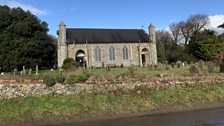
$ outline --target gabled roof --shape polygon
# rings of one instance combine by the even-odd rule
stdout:
[[[149,42],[149,38],[147,33],[144,30],[140,29],[87,29],[71,28],[67,28],[66,31],[66,41],[69,43],[74,43],[72,42],[79,43],[87,43],[85,42],[92,43],[116,43],[123,42],[121,43],[138,42]]]

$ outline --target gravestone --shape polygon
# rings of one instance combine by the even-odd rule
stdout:
[[[153,65],[153,70],[158,70],[158,65]]]
[[[207,65],[208,69],[208,72],[211,73],[214,71],[214,63],[210,61],[209,61]]]
[[[189,73],[192,74],[199,74],[200,72],[200,70],[197,65],[191,65],[189,69]]]
[[[106,67],[105,66],[104,62],[102,62],[102,68]]]
[[[173,63],[171,63],[171,67],[174,68],[175,66],[175,64]]]
[[[24,65],[23,68],[23,75],[26,75],[26,70]]]
[[[200,60],[198,63],[199,68],[202,70],[204,69],[204,66],[205,64],[203,60]]]
[[[29,69],[29,71],[28,75],[32,75],[32,69]]]
[[[16,67],[14,70],[14,75],[16,75],[18,71]]]
[[[36,65],[36,75],[38,75],[38,65]]]
[[[182,63],[181,61],[178,61],[176,62],[177,68],[180,68]]]
[[[184,63],[184,66],[187,66],[188,65],[187,61],[182,62]]]

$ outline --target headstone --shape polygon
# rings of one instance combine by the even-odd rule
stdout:
[[[166,65],[165,69],[168,70],[170,69],[169,65]]]
[[[18,71],[15,67],[14,71],[14,75],[16,75]]]
[[[111,71],[111,67],[109,66],[107,66],[106,69],[107,71]]]
[[[36,65],[36,75],[38,75],[38,65]]]
[[[171,63],[171,67],[174,68],[175,66],[175,64],[173,63]]]
[[[163,63],[160,63],[159,61],[158,66],[157,64],[158,69],[162,69],[163,67]]]
[[[21,70],[20,75],[23,75],[23,71],[22,72]]]
[[[186,67],[188,65],[187,61],[185,61],[183,62]]]
[[[27,74],[32,75],[32,69],[29,69],[29,73]]]
[[[186,66],[185,65],[184,61],[182,64],[182,67]]]
[[[150,64],[148,67],[149,67],[149,70],[153,70],[153,65]]]
[[[176,62],[177,68],[180,68],[182,63],[180,62],[182,61],[178,61]]]
[[[24,65],[23,68],[23,75],[26,75],[26,70]]]
[[[208,62],[207,68],[208,66],[208,72],[211,73],[214,71],[214,66],[213,62]]]
[[[124,66],[122,62],[120,66],[122,69]]]
[[[54,69],[52,67],[50,71],[54,71]]]
[[[200,72],[200,70],[197,65],[191,65],[189,69],[189,73],[192,74],[199,74]]]
[[[158,70],[158,65],[153,65],[153,70]]]
[[[4,72],[3,73],[2,71],[1,76],[4,76]]]
[[[102,62],[102,68],[106,67],[105,66],[104,62]]]
[[[198,63],[199,68],[202,70],[204,69],[204,64],[205,64],[203,60],[200,60]]]

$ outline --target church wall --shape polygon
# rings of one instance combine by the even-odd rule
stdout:
[[[145,48],[147,48],[149,51],[150,54],[152,50],[152,47],[149,46],[152,44],[146,43],[108,43],[106,44],[69,44],[68,47],[68,57],[73,58],[75,59],[76,55],[76,52],[79,50],[83,50],[85,53],[86,58],[85,58],[87,61],[87,66],[98,67],[102,67],[102,64],[104,64],[104,66],[111,65],[121,66],[122,63],[124,66],[137,65],[141,65],[141,56],[140,58],[141,52],[140,53],[139,50],[141,51]],[[95,56],[95,48],[97,48],[98,46],[101,50],[101,61],[96,61]],[[113,47],[115,50],[115,60],[113,61],[112,62],[109,58],[109,51],[110,47]],[[128,60],[124,60],[123,57],[123,48],[125,45],[128,49]],[[148,61],[147,65],[153,63],[153,61],[152,61],[154,57],[153,58],[152,53],[148,58],[149,61]]]

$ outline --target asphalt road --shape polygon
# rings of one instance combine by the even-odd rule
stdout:
[[[41,125],[44,126],[224,126],[224,107],[220,107],[222,108],[216,108],[203,110],[191,111],[183,112],[171,113],[167,113],[141,116],[136,117],[132,117],[115,119],[94,120],[88,121],[72,121],[49,125]]]

